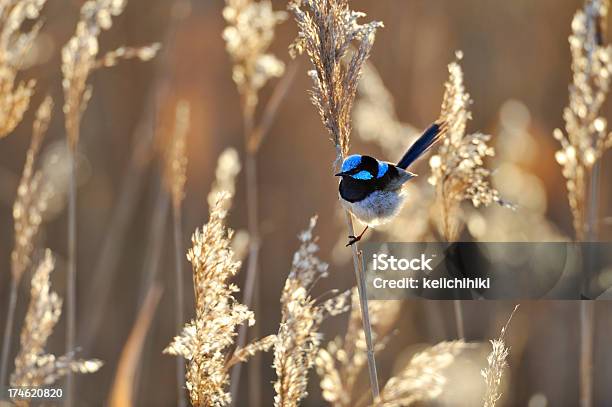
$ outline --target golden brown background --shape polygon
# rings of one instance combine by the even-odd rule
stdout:
[[[145,63],[128,61],[93,75],[94,94],[83,120],[80,148],[85,161],[78,198],[78,328],[86,327],[96,312],[103,319],[90,344],[84,344],[81,328],[78,342],[84,355],[106,361],[99,373],[78,377],[78,405],[100,405],[107,398],[119,355],[135,319],[141,295],[142,276],[157,255],[165,290],[145,347],[139,378],[138,405],[172,405],[175,401],[174,358],[160,353],[175,333],[173,315],[173,247],[169,217],[160,249],[147,249],[160,183],[160,163],[153,148],[137,161],[139,175],[134,181],[135,210],[129,215],[108,303],[95,303],[94,275],[106,234],[117,204],[133,150],[141,138],[150,136],[152,125],[170,122],[176,98],[187,98],[192,104],[192,125],[188,140],[188,171],[183,225],[185,247],[193,230],[207,220],[206,196],[212,182],[218,154],[229,145],[244,153],[239,98],[231,78],[231,62],[224,49],[222,1],[193,0],[191,15],[177,27],[176,37],[164,45],[167,69],[160,69],[160,62]],[[422,129],[438,115],[449,63],[458,49],[462,50],[466,86],[474,101],[470,131],[480,130],[497,136],[500,107],[510,98],[524,103],[531,113],[530,131],[537,141],[537,157],[531,170],[544,180],[548,199],[548,217],[567,237],[573,234],[564,181],[553,157],[558,145],[552,137],[553,128],[561,126],[571,78],[568,38],[573,13],[582,5],[578,0],[375,0],[351,2],[354,9],[367,12],[369,18],[384,21],[371,58],[394,97],[400,119]],[[335,152],[305,91],[311,86],[305,72],[307,61],[302,58],[300,71],[259,154],[260,221],[263,243],[260,259],[261,306],[256,315],[261,334],[277,331],[280,315],[278,299],[297,244],[295,237],[314,213],[318,213],[321,257],[331,262],[333,248],[344,227],[335,220],[337,180],[329,175]],[[536,394],[545,395],[549,406],[575,406],[578,398],[578,308],[576,302],[523,302],[513,322],[507,340],[512,349],[504,405],[541,406],[532,400]],[[455,337],[451,303],[407,302],[389,347],[378,356],[380,377],[388,377],[396,362],[424,344]],[[48,90],[58,102],[45,146],[65,139],[61,114],[60,49],[73,32],[81,2],[62,0],[49,2],[45,8],[44,45],[47,60],[25,74],[39,79],[37,99]],[[31,111],[15,133],[0,143],[0,327],[4,324],[9,277],[9,256],[13,240],[11,208],[29,141]],[[124,14],[115,19],[112,30],[100,36],[103,51],[124,44],[137,45],[164,40],[172,8],[170,0],[130,0]],[[609,385],[612,363],[608,333],[612,324],[611,305],[598,302],[595,353],[595,406],[612,404],[612,390]],[[512,309],[511,303],[477,302],[465,304],[466,338],[480,342],[495,337]],[[472,405],[467,390],[478,381],[487,348],[483,348],[451,370],[447,392],[440,400],[441,405]],[[58,255],[58,267],[52,278],[54,287],[62,297],[65,293],[66,215],[64,210],[45,227],[40,247],[48,246]],[[355,283],[351,265],[331,263],[331,277],[317,287],[322,293],[331,288],[347,288]],[[243,173],[241,173],[229,224],[238,230],[246,227]],[[291,19],[279,28],[272,52],[288,62],[287,47],[297,32]],[[610,217],[610,155],[602,161],[600,218]],[[271,355],[265,354],[260,379],[265,405],[270,405],[273,397]],[[153,118],[145,114],[157,76],[168,90]],[[312,371],[307,406],[322,406],[316,374]],[[17,316],[18,328],[25,312],[29,287],[25,278],[21,285]],[[49,350],[62,353],[64,318],[49,342]],[[326,339],[343,330],[344,317],[325,322]],[[352,150],[381,156],[381,150],[354,139]],[[612,234],[610,222],[601,222],[599,239],[608,241]],[[248,405],[246,367],[238,405]],[[428,173],[424,159],[415,172]],[[261,96],[265,101],[273,86],[266,86]],[[191,276],[185,273],[185,287],[191,287]],[[274,1],[275,9],[284,8],[286,2]]]

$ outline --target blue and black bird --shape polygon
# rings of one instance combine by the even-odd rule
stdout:
[[[349,236],[348,246],[360,240],[366,230],[370,227],[375,227],[390,221],[398,214],[406,199],[406,195],[403,185],[416,175],[406,170],[409,166],[431,148],[446,133],[446,126],[444,122],[436,122],[429,127],[410,147],[398,163],[394,164],[364,155],[353,155],[346,157],[342,164],[340,172],[334,175],[341,177],[339,188],[340,202],[366,227],[359,236]]]

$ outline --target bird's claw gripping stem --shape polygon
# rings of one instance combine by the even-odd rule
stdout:
[[[364,234],[368,229],[370,227],[366,226],[366,228],[357,236],[350,235],[348,236],[349,240],[345,247],[347,247],[351,246],[357,242],[360,241]]]

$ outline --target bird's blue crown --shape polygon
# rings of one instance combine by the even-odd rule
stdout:
[[[361,162],[362,156],[357,154],[353,155],[351,155],[345,158],[345,159],[342,164],[341,171],[344,172],[348,172],[355,169]]]
[[[355,171],[362,163],[362,155],[355,154],[347,157],[342,163],[341,172],[348,172]],[[373,173],[365,169],[350,175],[352,178],[360,180],[369,180],[374,178]],[[387,163],[376,160],[378,166],[376,176],[376,178],[381,178],[387,173],[389,166]]]

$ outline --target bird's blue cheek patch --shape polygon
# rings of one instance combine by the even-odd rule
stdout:
[[[359,155],[351,155],[345,159],[342,165],[341,171],[344,172],[348,172],[356,168],[361,162],[361,156]]]
[[[380,178],[384,176],[388,170],[388,164],[383,162],[379,162],[378,165],[378,169],[377,178]]]
[[[373,178],[372,174],[367,171],[363,170],[353,175],[351,175],[352,178],[360,180],[369,180]]]

